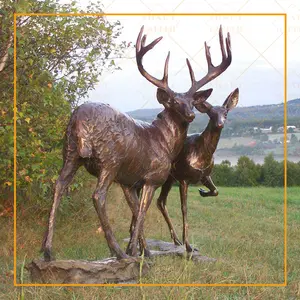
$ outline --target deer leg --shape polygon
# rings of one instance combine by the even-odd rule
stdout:
[[[180,192],[181,206],[183,221],[183,243],[185,244],[187,253],[197,249],[193,249],[189,243],[188,240],[188,232],[187,213],[187,197],[188,185],[186,181],[180,181]]]
[[[157,206],[161,213],[163,214],[164,218],[168,225],[172,240],[173,240],[175,245],[182,245],[182,243],[179,239],[176,233],[170,218],[168,212],[166,205],[167,199],[168,194],[173,184],[173,179],[170,175],[169,177],[162,187],[161,192],[158,199],[157,200]]]
[[[137,217],[138,213],[139,207],[139,200],[136,202],[138,203],[137,208],[137,213],[135,214],[134,214],[132,209],[132,213],[133,213],[130,227],[130,236],[132,236],[133,231]],[[136,193],[138,200],[140,197],[140,195],[142,188],[138,188],[136,189]],[[126,198],[127,202],[128,202],[129,199],[130,198]],[[128,203],[129,205],[130,207],[130,204]],[[125,194],[125,191],[124,192]],[[126,197],[126,194],[125,195]]]
[[[127,202],[132,212],[132,218],[130,228],[130,237],[132,237],[139,210],[139,197],[138,199],[139,190],[134,189],[136,188],[131,188],[121,185]],[[148,257],[150,256],[150,252],[147,248],[146,240],[145,240],[143,232],[142,231],[139,237],[139,243],[141,251],[144,249],[144,255]],[[126,252],[128,252],[129,251],[128,246]]]
[[[106,240],[107,240],[108,246],[112,254],[116,254],[117,259],[129,258],[128,257],[118,244],[114,236],[111,228],[109,222],[106,212],[106,200],[107,192],[114,179],[114,172],[111,170],[108,171],[104,170],[100,173],[97,184],[96,189],[93,194],[93,202],[99,218],[100,220],[101,226],[104,232]]]
[[[64,191],[73,178],[80,165],[77,157],[72,159],[68,159],[66,160],[58,178],[56,182],[52,207],[49,218],[47,231],[46,231],[41,250],[44,252],[44,257],[45,261],[49,261],[54,259],[52,252],[52,245],[54,228],[56,215],[56,212],[62,197]]]
[[[139,206],[139,209],[137,217],[136,222],[131,239],[128,246],[128,251],[127,253],[132,256],[137,256],[137,242],[140,235],[143,231],[143,229],[144,219],[147,211],[151,203],[156,187],[151,185],[146,185],[146,183],[143,187],[142,194]],[[140,249],[140,251],[146,251],[145,246],[147,245],[143,245],[143,249]]]
[[[131,209],[132,213],[132,217],[129,231],[130,234],[130,238],[132,236],[134,228],[134,225],[136,221],[136,216],[138,215],[135,215],[135,214]],[[128,201],[127,202],[128,204]]]
[[[203,189],[199,188],[199,192],[202,197],[212,196],[216,196],[218,195],[218,191],[212,180],[210,176],[207,176],[202,179],[201,180],[201,181],[205,187],[206,186],[209,190],[210,191],[206,191]]]

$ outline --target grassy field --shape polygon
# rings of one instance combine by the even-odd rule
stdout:
[[[188,206],[189,240],[198,247],[203,255],[217,259],[217,263],[192,263],[178,257],[156,258],[150,272],[141,281],[145,283],[283,283],[283,188],[220,188],[220,195],[215,198],[200,198],[196,187],[191,187],[189,191]],[[288,189],[288,287],[108,287],[64,288],[36,287],[14,288],[12,283],[13,277],[13,244],[12,237],[13,221],[11,217],[1,217],[0,274],[0,299],[17,299],[21,296],[25,299],[300,299],[299,231],[300,227],[300,187]],[[110,256],[103,233],[98,232],[99,223],[90,198],[93,188],[93,184],[63,200],[64,209],[60,211],[54,238],[54,247],[57,259],[99,259]],[[44,211],[37,207],[33,198],[23,206],[18,207],[18,225],[17,246],[18,281],[20,281],[20,270],[23,261],[29,262],[40,255],[39,251],[47,219],[48,211],[51,204],[51,198]],[[128,237],[128,227],[130,223],[130,212],[118,187],[111,188],[108,200],[108,207],[111,223],[118,240],[124,247],[123,238]],[[145,231],[147,237],[170,241],[167,226],[153,201],[147,215]],[[178,188],[174,187],[169,196],[168,207],[170,215],[177,229],[178,234],[181,235],[181,214]],[[29,283],[29,277],[25,270],[22,280]]]

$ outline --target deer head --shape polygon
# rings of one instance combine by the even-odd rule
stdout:
[[[170,51],[168,54],[165,62],[163,78],[160,80],[149,74],[144,68],[142,62],[143,56],[159,42],[163,38],[161,37],[156,39],[145,47],[146,35],[143,35],[144,25],[141,29],[136,42],[136,59],[139,71],[146,79],[158,87],[157,92],[157,99],[166,109],[178,114],[184,121],[191,122],[195,117],[193,110],[193,104],[195,100],[198,103],[203,103],[208,98],[211,93],[212,89],[203,91],[196,92],[206,84],[218,76],[226,70],[230,64],[232,59],[231,50],[231,45],[229,33],[227,34],[226,41],[226,52],[225,50],[222,29],[220,26],[219,34],[220,46],[222,54],[222,63],[216,67],[212,64],[210,50],[205,41],[205,48],[206,58],[208,65],[208,72],[203,78],[198,81],[196,81],[191,65],[188,59],[186,60],[191,79],[191,87],[186,93],[177,93],[170,89],[168,85],[168,68],[170,55]]]
[[[195,108],[202,113],[207,113],[210,119],[210,121],[216,129],[217,128],[222,129],[224,126],[227,119],[227,115],[229,111],[233,109],[238,104],[239,96],[239,90],[237,87],[227,98],[225,101],[222,106],[213,106],[207,102],[201,102],[196,100],[194,103]]]

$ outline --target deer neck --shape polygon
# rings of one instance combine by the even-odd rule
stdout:
[[[200,136],[197,142],[199,145],[198,149],[199,148],[202,153],[206,153],[209,154],[207,155],[212,157],[217,147],[220,137],[222,129],[215,126],[214,125],[212,121],[210,120],[207,126]]]
[[[171,159],[175,159],[175,158],[180,152],[182,148],[187,135],[187,131],[188,129],[189,123],[183,120],[179,115],[172,111],[166,109],[158,114],[157,118],[152,124],[161,131],[163,138],[165,142],[163,146],[166,148],[170,155]]]

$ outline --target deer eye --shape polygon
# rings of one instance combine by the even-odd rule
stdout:
[[[171,103],[176,106],[180,104],[179,103],[176,99],[172,99],[172,102]]]

